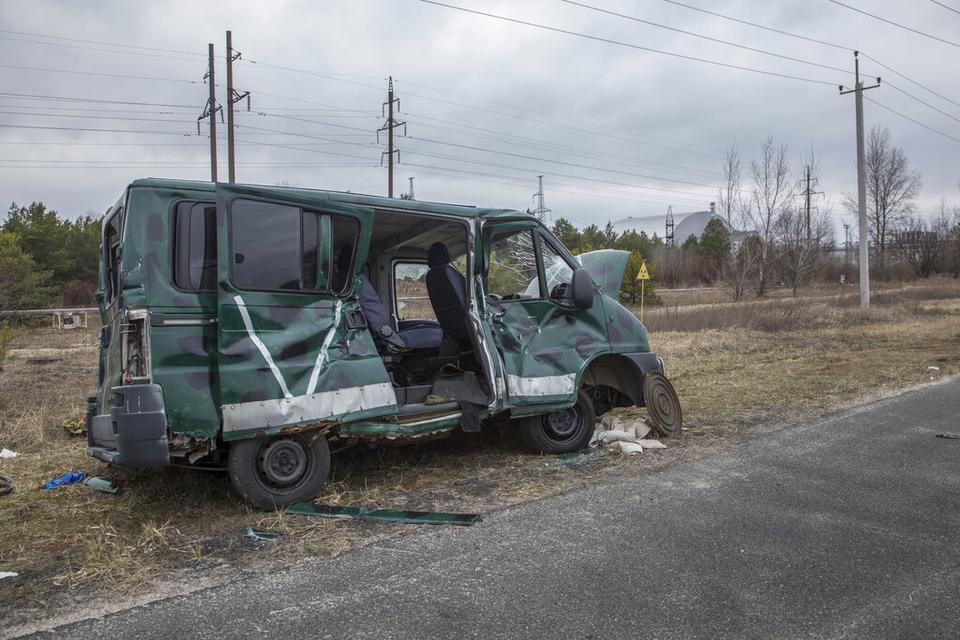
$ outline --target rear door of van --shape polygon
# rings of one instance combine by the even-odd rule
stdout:
[[[324,194],[303,190],[217,184],[218,253],[218,366],[224,440],[269,435],[283,430],[386,415],[398,411],[394,389],[368,329],[358,302],[359,267],[366,260],[374,210],[329,202]]]

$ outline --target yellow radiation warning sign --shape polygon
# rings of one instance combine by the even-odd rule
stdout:
[[[643,261],[637,275],[637,280],[646,280],[650,279],[649,273],[646,265],[645,261]]]

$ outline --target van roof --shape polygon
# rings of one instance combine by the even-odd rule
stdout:
[[[515,210],[486,208],[463,205],[393,198],[348,192],[285,186],[245,184],[234,186],[260,187],[300,194],[308,193],[326,196],[330,201],[382,208],[405,209],[413,213],[428,213],[452,215],[469,218],[524,215]],[[141,178],[130,183],[130,187],[160,187],[214,192],[215,186],[213,182],[159,178]]]

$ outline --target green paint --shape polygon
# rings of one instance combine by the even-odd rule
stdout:
[[[369,509],[365,507],[346,507],[323,505],[317,505],[310,503],[299,503],[289,508],[287,512],[292,515],[315,516],[343,519],[352,519],[414,524],[469,526],[482,521],[481,515],[459,513],[414,511],[408,510],[401,511],[377,509]]]
[[[89,414],[102,415],[111,410],[111,388],[125,383],[125,343],[131,311],[147,312],[151,381],[161,386],[171,442],[195,442],[216,447],[232,440],[275,435],[292,426],[325,427],[344,438],[393,439],[458,428],[457,416],[404,416],[405,425],[396,419],[397,406],[388,402],[362,409],[346,407],[333,417],[317,409],[287,416],[282,424],[268,422],[224,432],[223,406],[275,402],[283,397],[282,388],[247,327],[236,297],[242,298],[253,332],[273,361],[291,397],[308,397],[315,376],[314,395],[390,382],[368,328],[348,329],[348,314],[359,311],[360,264],[365,262],[379,207],[470,221],[474,242],[467,250],[472,272],[466,274],[480,320],[479,332],[489,352],[476,354],[489,367],[494,389],[509,390],[508,378],[527,380],[531,389],[556,389],[536,381],[550,378],[570,381],[557,393],[498,393],[483,418],[508,410],[514,416],[542,414],[572,405],[588,364],[611,354],[624,354],[623,361],[650,354],[646,331],[634,315],[616,301],[623,252],[601,252],[581,258],[598,285],[591,308],[580,310],[550,296],[558,275],[580,264],[547,229],[530,217],[513,211],[411,201],[317,190],[150,179],[134,181],[104,218],[104,239],[117,239],[102,252],[105,259],[113,248],[118,259],[118,287],[110,287],[104,258],[100,269],[101,317],[107,331],[100,357],[98,392]],[[319,216],[315,291],[251,291],[234,285],[230,209],[239,197],[299,207]],[[216,276],[208,291],[185,291],[173,282],[175,253],[172,242],[177,204],[185,201],[207,203],[217,208]],[[531,290],[524,299],[498,300],[487,295],[493,270],[490,253],[491,239],[520,229],[529,232],[536,259],[533,276],[515,277],[515,285]],[[336,249],[331,238],[336,220],[353,219],[359,227],[356,262],[344,294],[332,293]],[[641,379],[642,369],[634,362],[628,370]],[[313,370],[326,343],[322,365]]]

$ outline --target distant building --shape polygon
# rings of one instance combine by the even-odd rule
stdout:
[[[674,213],[674,235],[676,244],[681,245],[692,235],[696,236],[698,240],[702,239],[706,227],[712,218],[716,218],[726,222],[723,218],[716,213],[715,203],[711,203],[709,210],[686,213]],[[645,216],[643,217],[629,217],[612,222],[613,229],[618,233],[629,231],[642,232],[651,238],[655,235],[662,239],[666,236],[666,216]]]

